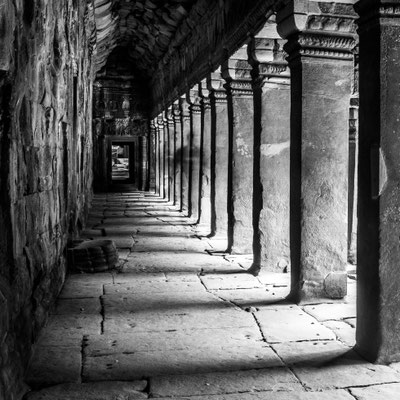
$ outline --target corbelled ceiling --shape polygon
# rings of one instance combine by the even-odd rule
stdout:
[[[175,35],[177,29],[187,15],[196,0],[94,0],[97,34],[97,70],[101,69],[105,64],[110,53],[117,46],[126,49],[127,55],[131,61],[135,70],[143,77],[150,77],[169,47],[171,40]]]

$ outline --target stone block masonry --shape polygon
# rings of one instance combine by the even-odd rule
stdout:
[[[91,164],[92,142],[91,135],[92,57],[93,11],[83,2],[68,0],[45,2],[13,2],[7,0],[0,5],[0,25],[6,27],[0,38],[0,226],[0,399],[13,400],[20,397],[23,374],[30,357],[31,347],[39,329],[44,325],[49,307],[57,296],[64,281],[66,266],[64,254],[68,238],[74,236],[84,224],[87,208],[91,198],[92,171]]]

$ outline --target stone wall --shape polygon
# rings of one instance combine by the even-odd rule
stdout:
[[[65,252],[68,239],[76,235],[84,224],[88,205],[91,199],[92,169],[91,109],[92,81],[93,20],[85,2],[73,0],[41,1],[2,0],[0,7],[0,227],[0,398],[6,400],[18,399],[23,391],[22,381],[32,345],[40,329],[46,321],[47,313],[63,283],[66,269]]]

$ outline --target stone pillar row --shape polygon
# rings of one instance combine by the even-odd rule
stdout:
[[[161,196],[174,202],[212,235],[227,237],[231,253],[254,253],[254,262],[249,272],[291,270],[291,299],[298,303],[313,303],[328,299],[340,299],[346,295],[347,252],[358,262],[357,325],[357,350],[371,361],[385,363],[400,361],[400,295],[400,275],[398,266],[400,258],[400,159],[399,155],[400,107],[400,73],[400,1],[382,0],[354,1],[324,2],[301,0],[283,3],[276,13],[276,21],[271,18],[261,31],[205,78],[174,102],[174,124],[169,124],[163,113],[151,122],[154,147],[149,154],[153,163],[154,189]],[[359,53],[359,89],[354,74],[354,51],[356,44],[355,9],[358,13]],[[354,211],[357,191],[358,195],[358,215]],[[357,221],[358,225],[357,247],[354,238]],[[170,141],[172,129],[175,141]]]
[[[276,16],[271,17],[262,30],[222,63],[220,67],[173,102],[153,121],[155,141],[155,191],[197,222],[201,234],[227,238],[227,251],[234,254],[253,254],[254,262],[249,271],[256,275],[264,270],[274,272],[291,271],[291,298],[297,302],[317,302],[327,298],[338,299],[346,296],[347,280],[348,179],[349,171],[349,110],[354,78],[355,14],[351,2],[323,4],[301,0],[278,10]]]

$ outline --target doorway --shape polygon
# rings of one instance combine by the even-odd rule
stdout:
[[[122,183],[126,183],[135,184],[135,147],[133,142],[112,141],[110,148],[110,159],[111,163],[110,167],[109,172],[111,176],[111,183],[117,184]]]

